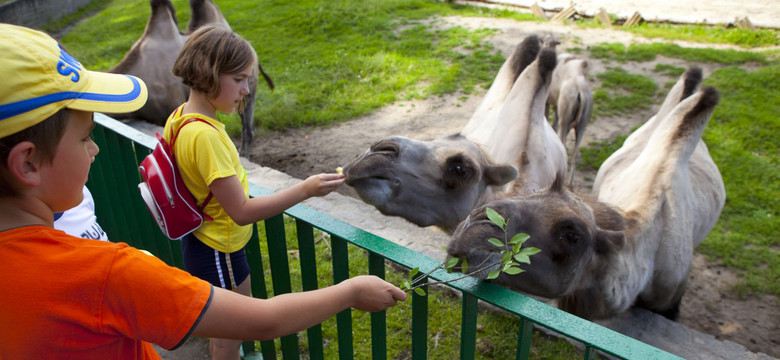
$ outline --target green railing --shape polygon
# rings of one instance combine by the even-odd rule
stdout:
[[[182,267],[180,244],[163,236],[149,215],[136,187],[140,181],[137,166],[155,144],[155,139],[111,118],[96,113],[96,126],[92,137],[101,150],[92,166],[88,185],[95,198],[97,216],[112,241],[124,242],[149,251],[171,265]],[[461,334],[460,343],[461,359],[475,358],[478,306],[480,301],[491,304],[519,317],[516,359],[529,359],[532,331],[534,324],[550,329],[584,345],[584,359],[594,359],[598,351],[624,359],[680,359],[673,355],[500,286],[469,277],[446,284],[462,294]],[[337,283],[350,277],[348,247],[355,246],[368,253],[368,267],[364,273],[385,277],[385,262],[389,261],[409,269],[418,267],[423,274],[438,266],[440,262],[302,205],[296,205],[284,213],[295,220],[301,268],[301,284],[295,284],[305,291],[318,288],[314,235],[315,229],[329,234],[331,239],[333,283]],[[268,263],[263,265],[257,227],[247,248],[251,269],[253,297],[267,298],[264,266],[269,266],[274,295],[291,292],[292,286],[283,214],[264,220]],[[410,351],[412,359],[427,359],[428,333],[437,329],[428,329],[428,297],[412,294],[411,317],[412,338]],[[382,311],[370,314],[372,359],[387,359],[386,313]],[[348,309],[336,315],[339,359],[353,359],[352,312]],[[318,325],[307,330],[309,359],[324,359],[322,328]],[[281,337],[279,349],[284,359],[300,358],[297,335]],[[263,359],[275,359],[277,350],[273,340],[259,343]],[[438,269],[429,275],[430,279],[444,281],[451,280],[459,276]],[[269,194],[269,190],[250,183],[250,196],[254,197]],[[246,358],[260,358],[254,351],[254,342],[244,342]]]

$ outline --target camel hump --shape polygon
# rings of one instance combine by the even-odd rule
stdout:
[[[513,73],[513,83],[526,67],[527,67],[536,59],[541,48],[539,39],[537,35],[533,34],[528,36],[517,46],[513,55],[512,56],[513,60],[511,66]]]
[[[688,69],[683,75],[684,82],[683,89],[680,100],[681,101],[693,94],[701,83],[703,78],[702,71],[700,67],[695,66]]]
[[[555,68],[557,63],[557,59],[556,54],[554,49],[548,48],[543,48],[539,54],[539,65],[538,67],[540,76],[545,79],[544,83],[549,83],[549,81]]]
[[[191,16],[186,30],[191,33],[200,27],[207,24],[220,24],[230,29],[229,23],[225,20],[218,7],[212,0],[190,0],[189,3],[191,10]]]
[[[156,29],[156,25],[160,23],[167,23],[171,21],[178,27],[178,21],[176,15],[176,11],[171,1],[169,0],[150,0],[151,14],[148,24],[147,32],[152,32]]]
[[[678,127],[674,138],[683,138],[687,137],[691,134],[696,132],[706,126],[712,112],[719,101],[719,92],[713,87],[705,87],[700,92],[701,94],[697,103],[684,116],[683,120]]]

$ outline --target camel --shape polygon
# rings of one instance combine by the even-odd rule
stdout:
[[[570,54],[560,54],[558,58],[558,63],[553,73],[547,105],[555,110],[552,122],[553,129],[559,134],[561,142],[565,145],[569,131],[574,128],[575,136],[575,143],[571,153],[569,172],[568,186],[572,187],[577,154],[587,125],[590,120],[594,102],[592,92],[587,80],[586,75],[588,64],[586,60],[576,58]]]
[[[190,0],[191,16],[185,33],[179,30],[175,9],[170,0],[150,0],[151,14],[143,34],[133,45],[121,61],[108,72],[136,75],[146,83],[149,90],[149,98],[142,108],[132,113],[116,114],[117,118],[137,118],[162,126],[170,114],[176,107],[187,100],[190,89],[172,74],[172,70],[176,57],[191,33],[203,25],[215,24],[231,28],[213,0]],[[253,117],[258,75],[257,71],[262,74],[270,89],[274,88],[273,82],[263,70],[258,61],[258,68],[254,69],[250,77],[250,92],[244,99],[244,109],[240,113],[242,124],[242,137],[240,153],[245,154],[249,149],[254,133]]]
[[[504,238],[504,233],[485,217],[486,208],[491,207],[508,220],[507,234],[525,233],[531,235],[525,246],[537,247],[541,252],[531,257],[530,264],[521,264],[524,272],[515,275],[499,274],[496,282],[523,293],[555,300],[559,308],[587,319],[603,319],[619,314],[633,306],[645,308],[675,320],[679,314],[679,306],[685,290],[694,249],[713,228],[725,203],[725,189],[720,173],[700,138],[720,96],[713,87],[698,88],[701,81],[701,70],[695,68],[687,71],[673,87],[656,115],[637,130],[623,146],[608,159],[598,173],[600,187],[591,194],[577,195],[563,186],[563,174],[559,175],[549,189],[539,193],[494,201],[474,210],[456,230],[448,246],[448,255],[467,260],[472,270],[479,264],[490,264],[501,259],[500,249],[487,242],[490,237]],[[486,272],[476,274],[485,279]]]
[[[517,194],[530,193],[544,189],[553,181],[557,172],[566,170],[566,151],[543,114],[550,80],[556,61],[554,49],[541,49],[539,38],[534,34],[525,38],[501,67],[493,83],[469,121],[459,133],[438,138],[432,141],[421,141],[399,136],[382,139],[371,145],[368,151],[345,167],[346,183],[355,189],[360,197],[386,215],[399,216],[421,227],[436,226],[447,232],[452,232],[474,207],[491,200]]]

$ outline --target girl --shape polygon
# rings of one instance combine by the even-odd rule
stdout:
[[[344,183],[344,174],[321,174],[313,176],[283,191],[267,196],[249,199],[247,174],[239,162],[239,155],[223,124],[217,120],[216,112],[231,113],[244,106],[243,99],[249,92],[248,79],[258,65],[255,52],[248,42],[226,27],[208,26],[199,29],[192,34],[182,49],[174,65],[173,72],[191,89],[188,101],[173,112],[166,122],[164,135],[170,144],[172,133],[179,131],[173,149],[182,178],[200,206],[210,198],[203,211],[213,221],[206,221],[193,233],[183,238],[181,244],[185,267],[188,272],[217,286],[250,296],[249,267],[244,250],[252,231],[252,224],[280,213],[286,209],[310,197],[327,195]],[[238,359],[240,340],[211,339],[210,348],[214,359]],[[206,122],[196,121],[181,127],[182,122],[192,118],[197,118]]]

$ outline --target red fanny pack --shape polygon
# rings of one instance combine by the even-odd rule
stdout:
[[[140,163],[139,170],[142,181],[138,186],[143,200],[152,216],[166,236],[173,240],[178,240],[201,226],[204,218],[209,221],[214,220],[202,211],[214,195],[210,192],[201,206],[197,206],[196,201],[183,182],[176,165],[173,149],[176,139],[181,128],[194,121],[199,121],[215,127],[203,119],[194,118],[184,121],[174,133],[172,128],[171,144],[169,145],[158,131],[155,135],[158,141],[153,151]]]

